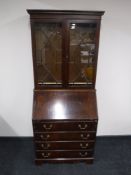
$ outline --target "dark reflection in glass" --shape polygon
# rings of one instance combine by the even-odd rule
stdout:
[[[37,24],[35,27],[35,31],[36,49],[36,54],[37,70],[37,74],[38,84],[50,85],[51,84],[57,84],[57,85],[61,84],[62,80],[61,81],[61,76],[62,52],[62,47],[61,49],[62,44],[61,25],[62,24],[56,23],[46,23],[42,24]]]
[[[70,26],[70,52],[69,71],[69,83],[70,85],[91,84],[93,83],[94,62],[95,56],[95,48],[96,24],[76,23],[71,23]]]

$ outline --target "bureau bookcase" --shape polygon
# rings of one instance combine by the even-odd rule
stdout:
[[[84,161],[87,163],[92,163],[94,158],[94,151],[98,120],[97,105],[95,86],[97,67],[97,63],[99,40],[101,16],[105,13],[102,11],[74,11],[62,10],[64,11],[56,10],[27,10],[30,16],[32,43],[33,66],[34,70],[34,89],[33,110],[33,114],[32,118],[34,139],[35,153],[35,160],[36,164],[41,164],[45,162],[77,162]]]

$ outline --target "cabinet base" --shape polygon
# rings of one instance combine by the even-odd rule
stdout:
[[[37,165],[41,165],[45,163],[75,163],[84,162],[88,164],[92,164],[94,160],[94,158],[90,157],[92,158],[81,158],[75,159],[77,158],[73,159],[74,158],[70,159],[72,158],[68,159],[67,158],[55,159],[47,159],[49,160],[45,159],[35,159],[35,164]]]

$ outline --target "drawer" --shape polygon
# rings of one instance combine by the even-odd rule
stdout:
[[[89,140],[95,140],[96,132],[48,132],[44,133],[42,132],[40,133],[34,133],[35,141],[71,141],[75,140],[75,141],[79,140],[77,141],[86,140],[84,141]]]
[[[38,132],[42,131],[46,132],[51,131],[67,131],[65,130],[70,131],[96,131],[97,123],[97,121],[69,121],[71,122],[64,121],[50,122],[38,121],[40,122],[33,121],[33,125],[34,131],[38,131]]]
[[[84,158],[91,157],[93,155],[93,151],[88,151],[86,150],[82,151],[84,150],[71,151],[73,150],[67,151],[62,151],[58,150],[60,151],[36,151],[36,158],[39,159],[43,159],[58,158]]]
[[[63,150],[78,149],[83,149],[81,150],[89,149],[93,149],[94,147],[94,141],[85,141],[87,142],[83,141],[79,142],[77,141],[71,142],[73,141],[63,142],[60,141],[56,142],[48,142],[44,141],[46,142],[36,142],[35,144],[36,150],[48,150],[46,149],[51,150]]]

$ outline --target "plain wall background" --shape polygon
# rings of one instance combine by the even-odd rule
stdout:
[[[29,19],[29,15],[27,14],[26,9],[49,9],[94,10],[105,10],[105,14],[102,19],[99,52],[97,76],[96,86],[99,116],[98,135],[127,135],[131,134],[131,1],[129,0],[62,0],[5,0],[0,2],[0,136],[32,136],[32,121],[31,123],[32,115],[33,86],[33,73],[32,60],[31,39]]]

